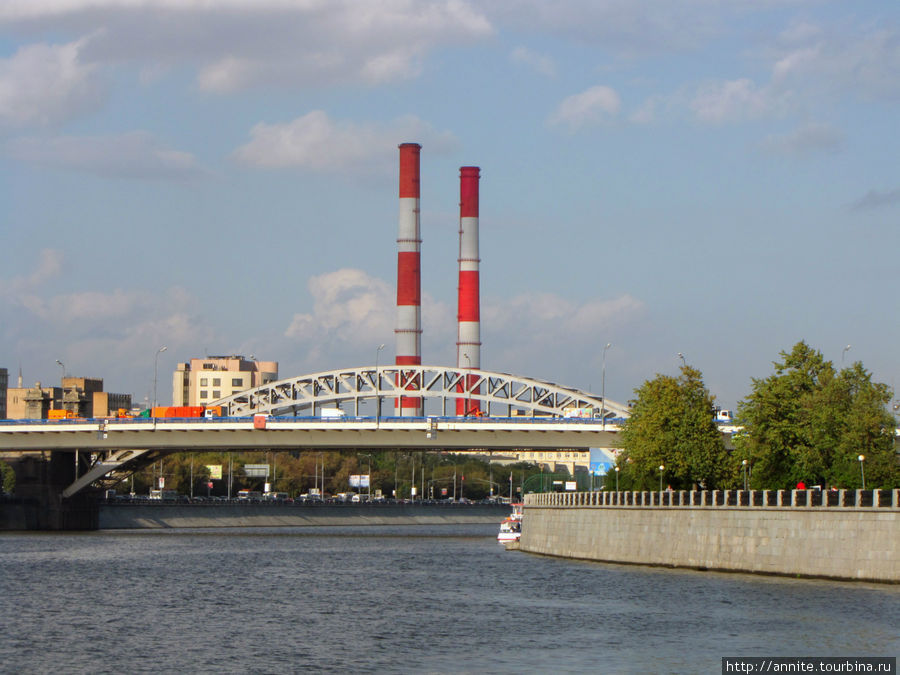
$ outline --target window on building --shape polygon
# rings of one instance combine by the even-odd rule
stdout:
[[[212,385],[215,386],[221,386],[221,378],[213,378]]]
[[[243,378],[233,378],[232,381],[232,387],[239,387],[243,386]]]
[[[201,378],[200,381],[200,385],[203,386],[208,386],[208,378]]]
[[[201,390],[200,393],[200,397],[201,399],[205,399],[208,398],[208,392],[204,390]]]
[[[214,390],[213,393],[213,398],[216,399],[221,398],[221,392],[218,390]]]

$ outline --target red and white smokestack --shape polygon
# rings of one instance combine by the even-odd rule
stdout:
[[[415,143],[404,143],[399,146],[399,215],[397,297],[396,350],[396,365],[421,365],[421,320],[420,223],[419,219],[420,205],[420,145]],[[422,412],[421,398],[404,396],[395,400],[395,412],[401,416],[420,416]],[[404,388],[415,390],[420,388],[416,380]]]
[[[480,167],[460,167],[460,201],[458,315],[457,368],[462,369],[479,369],[481,345],[480,334],[479,265],[479,189]],[[480,388],[472,389],[478,377],[472,375],[466,375],[466,390],[470,393],[465,397],[457,398],[457,416],[476,414],[480,411],[480,402],[469,397],[473,393],[480,393]]]

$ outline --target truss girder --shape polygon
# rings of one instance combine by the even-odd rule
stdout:
[[[484,403],[482,408],[497,416],[509,416],[514,408],[533,416],[564,416],[573,408],[591,408],[597,417],[603,409],[607,418],[621,418],[630,415],[627,406],[577,389],[539,380],[504,373],[433,366],[402,366],[363,367],[322,372],[284,379],[216,401],[213,405],[221,405],[231,417],[261,413],[280,415],[296,415],[304,411],[313,417],[321,407],[351,404],[356,415],[361,401],[379,399],[383,400],[411,396],[443,400],[445,409],[449,401],[463,398]]]
[[[118,483],[132,473],[157,457],[160,453],[150,450],[124,449],[109,451],[100,451],[92,454],[91,466],[61,493],[63,497],[69,497],[92,484],[99,487],[110,487]]]

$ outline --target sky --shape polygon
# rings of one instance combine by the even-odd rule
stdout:
[[[683,361],[699,369],[720,406],[732,409],[793,345],[803,339],[839,367],[860,360],[877,381],[900,387],[900,132],[900,6],[893,0],[851,3],[835,0],[499,0],[487,3],[456,0],[1,0],[0,19],[0,364],[26,383],[59,384],[61,360],[68,375],[103,378],[106,390],[150,399],[155,376],[165,403],[175,364],[208,355],[242,354],[279,362],[281,378],[374,364],[379,344],[381,365],[394,362],[399,143],[419,142],[421,153],[422,362],[455,365],[459,166],[480,166],[481,368],[556,382],[627,402],[642,383],[658,374],[676,375]]]

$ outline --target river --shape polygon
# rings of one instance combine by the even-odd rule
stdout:
[[[0,671],[13,673],[82,672],[284,673],[329,672],[435,673],[628,672],[719,673],[723,656],[896,656],[900,651],[900,586],[713,573],[580,562],[507,551],[496,543],[494,525],[406,526],[101,531],[85,533],[0,533],[0,608],[3,626],[0,642]]]

